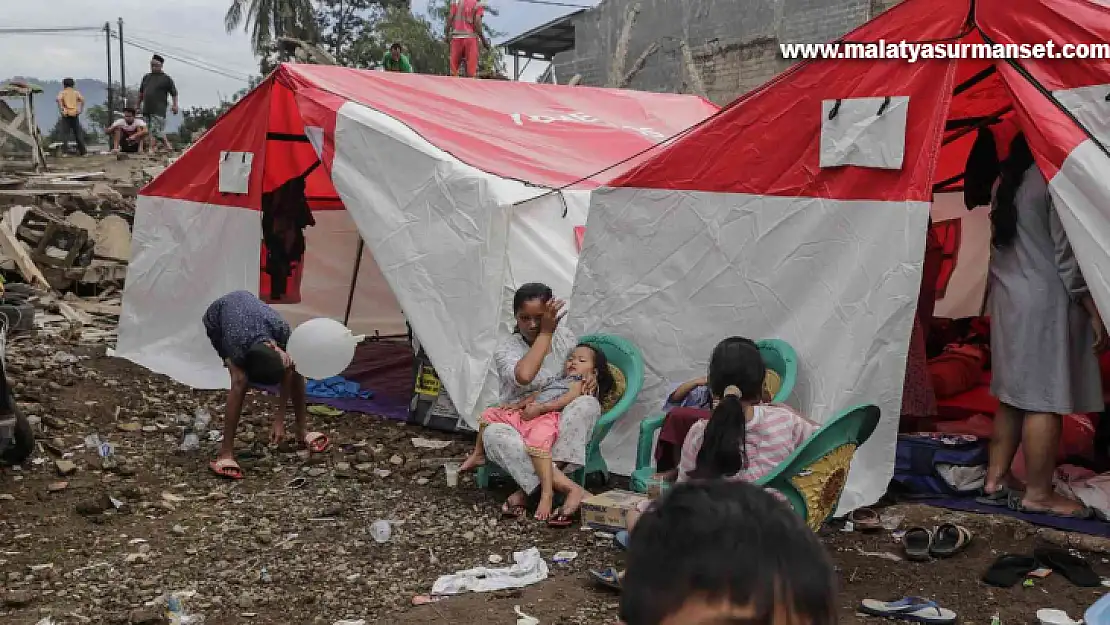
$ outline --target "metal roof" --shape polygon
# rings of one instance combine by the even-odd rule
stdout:
[[[499,44],[511,54],[543,60],[549,60],[556,54],[574,49],[575,35],[574,19],[588,9],[579,9],[555,19]]]

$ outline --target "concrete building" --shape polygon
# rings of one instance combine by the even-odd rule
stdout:
[[[900,0],[604,0],[597,8],[572,13],[506,42],[506,49],[522,58],[550,60],[556,82],[637,89],[647,91],[699,94],[721,105],[773,78],[792,63],[781,57],[779,43],[829,42],[836,39],[895,4]]]

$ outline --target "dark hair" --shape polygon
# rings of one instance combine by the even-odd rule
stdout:
[[[67,78],[63,79],[63,87],[68,88],[76,87],[75,86],[75,80],[72,78]]]
[[[164,59],[161,55],[157,54],[153,54],[151,61],[156,61],[164,64]]]
[[[599,399],[604,398],[612,391],[615,385],[615,381],[608,363],[607,357],[602,350],[588,343],[579,343],[575,348],[584,347],[590,349],[594,355],[594,362],[596,371],[597,385],[597,396]]]
[[[1011,142],[1009,154],[1000,165],[1000,177],[990,215],[992,227],[992,245],[998,249],[1008,248],[1016,238],[1018,217],[1015,202],[1016,194],[1025,174],[1034,164],[1033,156],[1023,133],[1018,133]]]
[[[784,609],[810,625],[830,625],[836,622],[836,588],[834,569],[825,548],[796,513],[761,488],[742,482],[715,481],[676,484],[638,523],[631,537],[618,617],[627,625],[657,625],[678,612],[692,597],[710,602],[726,601],[735,606],[751,605],[753,612],[752,624],[772,624],[777,610]]]
[[[553,298],[553,293],[551,288],[544,284],[540,283],[527,283],[518,288],[514,294],[513,305],[513,311],[514,315],[518,313],[525,303],[538,299],[546,303]]]
[[[131,107],[125,107],[122,112],[126,114],[126,113],[130,113],[134,116],[135,115],[137,115],[137,111],[135,108]]]
[[[748,464],[745,451],[746,435],[745,403],[755,403],[761,401],[766,368],[757,346],[752,340],[741,337],[730,337],[720,342],[714,350],[710,359],[708,381],[711,394],[720,400],[706,425],[703,442],[696,459],[696,467],[690,476],[697,479],[714,479],[734,475]],[[723,394],[727,386],[737,386],[741,393],[741,397]]]
[[[285,372],[285,367],[280,355],[272,348],[264,343],[257,343],[249,349],[245,356],[243,368],[249,380],[254,383],[266,385],[273,385],[282,382]]]
[[[403,49],[402,44],[398,42],[394,42],[390,47],[391,52],[393,50],[402,51]]]

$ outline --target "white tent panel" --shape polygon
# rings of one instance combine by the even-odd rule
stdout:
[[[840,507],[845,511],[875,501],[885,490],[893,470],[893,458],[908,343],[920,280],[929,205],[924,203],[832,200],[622,188],[595,191],[572,298],[571,327],[576,334],[603,331],[634,338],[645,357],[645,386],[633,411],[615,426],[602,448],[611,467],[624,474],[633,468],[639,421],[657,411],[674,385],[705,373],[710,350],[725,336],[780,337],[795,347],[802,365],[792,403],[819,423],[846,408],[861,404],[878,404],[884,417],[870,440],[857,454]]]
[[[359,235],[356,225],[346,210],[326,210],[312,213],[317,225],[305,229],[306,248],[300,303],[274,306],[293,327],[313,318],[329,317],[340,321],[344,319],[358,252]],[[368,249],[364,246],[358,270],[359,275],[348,327],[356,334],[402,334],[406,331],[404,318],[397,302]]]
[[[261,231],[260,213],[256,211],[140,195],[137,202],[132,241],[132,253],[123,300],[116,355],[193,387],[204,389],[227,388],[231,379],[208,340],[201,319],[210,302],[236,289],[258,293]]]
[[[956,265],[943,298],[938,297],[933,316],[953,319],[980,315],[986,290],[990,252],[991,225],[989,215],[990,209],[984,205],[969,212],[965,206],[962,193],[935,194],[931,212],[934,225],[949,220],[960,220],[960,244]]]

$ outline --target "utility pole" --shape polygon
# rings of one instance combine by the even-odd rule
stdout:
[[[125,60],[125,54],[123,30],[123,20],[121,16],[118,20],[119,51],[120,57],[120,72],[121,94],[124,109],[129,105],[126,87]]]
[[[105,22],[104,28],[106,39],[107,65],[107,107],[110,120],[114,118],[113,106],[114,104],[113,96],[112,77],[111,42],[111,29],[110,22]]]

